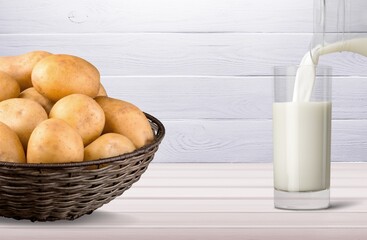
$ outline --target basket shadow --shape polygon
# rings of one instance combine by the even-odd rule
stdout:
[[[120,213],[108,212],[101,210],[97,210],[88,216],[88,214],[81,217],[72,221],[68,220],[63,220],[48,222],[32,222],[29,220],[18,220],[10,218],[0,217],[0,226],[19,227],[37,226],[40,227],[45,226],[50,227],[55,226],[53,227],[61,226],[65,227],[70,226],[76,227],[81,226],[99,226],[104,227],[102,226],[110,227],[117,224],[120,225],[130,225],[136,223],[137,219],[132,215],[128,213]]]

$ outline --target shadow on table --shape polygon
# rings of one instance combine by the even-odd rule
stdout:
[[[333,210],[346,208],[356,206],[364,203],[362,201],[352,200],[335,200],[337,201],[332,201],[330,205],[329,209]]]
[[[101,226],[112,226],[117,224],[120,225],[129,225],[133,224],[138,221],[130,214],[109,212],[98,210],[89,215],[85,215],[73,221],[63,220],[51,222],[32,222],[28,220],[17,220],[9,218],[0,217],[0,225],[7,226],[51,226],[49,227],[56,226],[54,227],[61,226],[96,226],[94,227]]]

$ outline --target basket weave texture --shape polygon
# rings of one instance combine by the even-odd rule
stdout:
[[[32,221],[41,221],[72,220],[91,213],[98,208],[119,196],[136,182],[146,170],[149,164],[152,160],[165,134],[165,130],[163,124],[151,115],[147,114],[146,115],[155,133],[155,138],[154,142],[131,153],[115,157],[93,161],[77,163],[53,164],[18,164],[14,163],[0,162],[0,216],[18,219],[28,219]]]

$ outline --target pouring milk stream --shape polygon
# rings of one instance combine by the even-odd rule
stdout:
[[[330,185],[330,169],[326,166],[330,166],[330,142],[331,128],[330,124],[331,120],[331,102],[316,102],[310,101],[316,77],[316,68],[320,56],[337,52],[346,51],[360,54],[367,57],[367,38],[357,38],[338,42],[323,46],[317,46],[313,49],[305,54],[301,61],[296,75],[292,102],[278,102],[273,104],[273,114],[274,146],[275,182],[275,189],[283,191],[320,191],[328,189]]]
[[[336,42],[332,44],[324,46],[318,46],[313,49],[305,54],[301,61],[300,66],[297,72],[296,77],[293,95],[293,102],[309,102],[311,95],[315,79],[315,68],[321,55],[324,55],[337,52],[346,51],[355,53],[360,54],[367,57],[367,38],[357,38],[351,40]]]

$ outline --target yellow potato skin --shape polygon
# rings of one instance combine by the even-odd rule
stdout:
[[[20,87],[20,92],[28,88],[32,87],[32,82],[31,77],[32,71],[35,65],[42,59],[46,57],[51,55],[51,53],[44,51],[33,51],[21,55],[15,56],[0,56],[0,70],[8,74],[17,81]]]
[[[6,73],[0,71],[0,102],[7,99],[19,97],[20,89],[19,85],[16,80]]]
[[[107,96],[107,93],[103,85],[101,83],[98,94],[97,93],[97,97],[100,96]]]
[[[29,99],[37,102],[38,103],[46,110],[46,111],[48,115],[50,111],[54,104],[54,102],[53,102],[42,95],[33,87],[29,88],[20,93],[19,98]]]
[[[26,163],[25,154],[21,143],[16,133],[6,125],[4,123],[0,122],[0,161],[4,162],[21,163]]]
[[[54,54],[44,51],[34,51],[16,56],[0,56],[0,161],[24,163],[63,163],[88,161],[112,157],[132,152],[154,141],[154,133],[148,120],[138,107],[128,102],[108,97],[106,90],[100,81],[100,74],[97,68],[87,61],[79,57],[65,54]]]
[[[55,102],[66,96],[77,93],[83,94],[93,98],[97,96],[100,86],[100,74],[96,67],[87,61],[81,58],[75,56],[63,54],[58,54],[56,55],[52,55],[43,59],[36,64],[32,72],[32,83],[36,90],[50,100]]]
[[[0,122],[2,122],[9,126],[18,136],[24,148],[27,149],[28,140],[32,132],[36,127],[39,124],[48,118],[48,116],[46,112],[41,105],[34,101],[33,100],[17,98],[13,98],[0,102]]]
[[[134,105],[128,102],[108,97],[96,97],[95,99],[97,103],[101,106],[105,114],[106,120],[104,129],[103,133],[118,133],[127,137],[132,141],[136,148],[140,148],[154,140],[154,136],[150,124],[148,120],[140,109]]]
[[[60,163],[79,162],[83,161],[84,155],[84,148],[82,139],[75,129],[62,120],[56,119],[48,119],[37,126],[30,137],[27,152],[27,163]]]
[[[96,160],[106,158],[112,157],[132,152],[136,149],[133,143],[126,137],[120,134],[112,133],[108,133],[101,136],[94,141],[90,144],[84,149],[84,161]]]
[[[100,136],[103,130],[105,122],[105,116],[103,110],[96,101],[89,97],[85,95],[81,94],[72,94],[61,99],[54,105],[50,112],[49,117],[52,118],[62,119],[75,129],[81,136],[83,140],[84,145],[87,145],[96,139]]]

